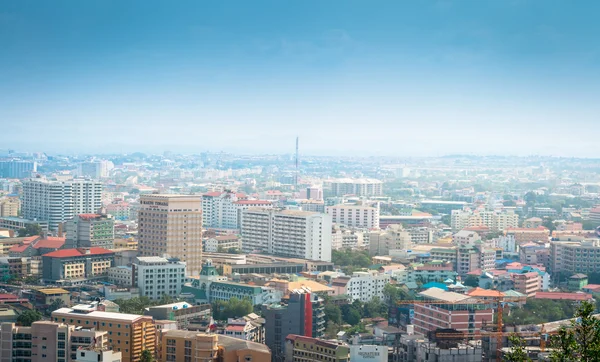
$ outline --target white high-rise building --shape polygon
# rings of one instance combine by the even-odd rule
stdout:
[[[379,228],[379,208],[363,205],[351,205],[342,204],[338,205],[325,207],[325,212],[332,217],[332,223],[339,224],[351,227],[374,229]]]
[[[242,249],[246,252],[257,252],[312,260],[331,261],[332,237],[331,231],[332,227],[331,217],[325,214],[293,210],[254,208],[243,211],[241,230],[242,238]]]
[[[163,294],[176,298],[180,295],[185,281],[186,267],[186,263],[182,262],[174,258],[170,259],[154,256],[152,257],[137,257],[133,265],[133,277],[138,288],[141,296],[145,296],[151,299],[156,300],[161,298]]]
[[[202,198],[203,226],[207,229],[240,229],[241,225],[241,212],[246,209],[260,207],[267,208],[272,207],[272,202],[264,200],[251,200],[245,194],[227,191],[223,192],[212,192],[204,194]]]
[[[102,188],[102,183],[95,181],[78,179],[66,181],[57,181],[41,178],[37,179],[33,179],[23,182],[23,188],[22,211],[24,218],[32,220],[48,221],[50,230],[56,230],[59,224],[73,218],[75,215],[87,213],[96,213],[102,206],[101,198]]]
[[[466,210],[453,210],[451,213],[451,224],[452,230],[456,232],[468,227],[476,227],[485,226],[489,228],[493,231],[503,231],[509,228],[514,228],[519,226],[519,216],[512,211],[499,212],[486,210],[478,210],[474,211]]]

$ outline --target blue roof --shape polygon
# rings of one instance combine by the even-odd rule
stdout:
[[[448,287],[445,285],[447,284],[436,282],[430,282],[426,284],[424,284],[422,288],[427,289],[435,287],[438,288],[442,289],[446,291],[448,290]]]

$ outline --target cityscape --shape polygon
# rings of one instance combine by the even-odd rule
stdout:
[[[62,0],[53,2],[2,2],[0,11],[0,362],[469,362],[600,361],[600,160],[593,131],[598,124],[600,84],[598,2],[433,0],[415,1],[231,1],[123,2]]]

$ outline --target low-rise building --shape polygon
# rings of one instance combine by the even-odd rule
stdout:
[[[285,360],[297,362],[311,361],[334,362],[346,362],[350,361],[350,349],[347,344],[293,334],[286,336],[285,349]]]
[[[229,337],[265,344],[265,320],[256,314],[252,313],[248,315],[238,319],[229,318],[225,327],[221,332],[223,334]]]
[[[369,271],[367,272],[354,272],[346,284],[345,291],[339,294],[347,294],[351,300],[358,300],[362,302],[367,302],[376,297],[383,301],[384,296],[383,292],[385,285],[389,284],[391,279],[389,274],[382,274],[376,271]]]
[[[240,238],[236,235],[232,234],[226,235],[221,235],[209,238],[205,240],[204,247],[204,251],[216,253],[217,252],[226,252],[230,249],[241,250],[241,242]]]
[[[148,257],[137,257],[132,267],[135,286],[139,288],[141,297],[142,295],[154,300],[160,299],[164,294],[175,298],[181,294],[182,288],[185,282],[186,268],[186,263],[182,262],[176,258],[166,258],[154,256]]]
[[[206,304],[197,305],[193,305],[186,302],[177,302],[169,304],[155,306],[151,306],[145,309],[144,315],[152,316],[155,320],[168,320],[176,322],[178,329],[186,329],[190,323],[191,320],[198,319],[207,319],[210,315],[210,305]]]
[[[114,252],[103,248],[92,247],[90,248],[64,249],[45,254],[42,257],[43,266],[42,273],[43,280],[48,283],[63,284],[81,284],[90,280],[105,279],[108,269],[114,265]]]

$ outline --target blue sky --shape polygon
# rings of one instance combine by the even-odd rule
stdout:
[[[164,151],[200,152],[206,150],[257,153],[293,152],[295,135],[300,136],[304,154],[430,156],[454,153],[527,155],[532,154],[596,157],[593,137],[585,136],[599,124],[600,108],[600,23],[595,19],[600,10],[598,1],[516,0],[406,1],[120,1],[7,1],[0,2],[0,121],[4,127],[0,142],[7,147],[55,152]]]

